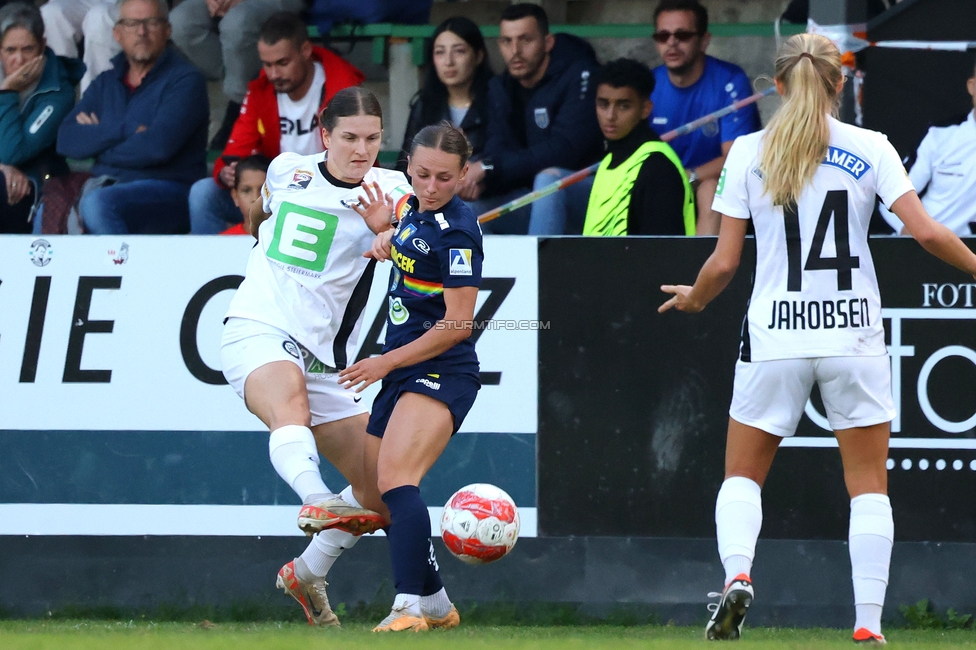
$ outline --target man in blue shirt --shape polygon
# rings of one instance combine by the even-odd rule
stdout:
[[[93,177],[86,185],[79,206],[86,231],[93,234],[177,234],[189,231],[188,198],[191,184],[206,175],[206,140],[210,109],[203,75],[168,46],[170,31],[165,0],[122,0],[113,34],[123,51],[112,60],[113,68],[98,76],[60,126],[57,142],[58,153],[74,159],[94,158]]]
[[[655,11],[655,32],[652,37],[664,64],[654,69],[655,89],[650,96],[654,106],[650,119],[651,126],[657,133],[664,133],[731,104],[754,93],[748,78],[740,66],[705,55],[710,39],[707,10],[696,0],[662,0]],[[669,143],[680,158],[695,189],[698,215],[697,235],[713,235],[719,232],[720,216],[710,209],[725,158],[735,138],[759,130],[761,125],[757,106],[752,104],[690,133],[674,139]]]

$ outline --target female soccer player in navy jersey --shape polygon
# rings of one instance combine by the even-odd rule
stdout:
[[[482,234],[475,215],[454,193],[466,172],[470,146],[461,132],[447,123],[424,128],[415,136],[410,150],[408,168],[415,194],[396,230],[379,235],[374,242],[372,257],[393,260],[384,354],[354,364],[340,373],[340,383],[359,390],[382,379],[367,429],[366,474],[375,478],[391,521],[388,533],[397,596],[392,611],[373,631],[416,631],[459,625],[459,615],[444,591],[430,541],[431,528],[427,507],[420,495],[419,483],[461,425],[480,388],[479,365],[473,341],[469,340],[482,271]]]
[[[953,233],[927,216],[896,152],[884,135],[839,122],[831,116],[843,85],[840,52],[823,36],[802,34],[791,37],[777,52],[774,81],[784,102],[765,130],[738,138],[729,153],[712,208],[723,215],[717,248],[703,266],[693,287],[664,285],[661,290],[675,295],[658,309],[699,312],[727,286],[738,265],[749,218],[754,222],[758,262],[736,369],[727,440],[725,480],[718,494],[715,513],[719,553],[726,572],[726,584],[705,631],[708,639],[738,639],[744,617],[755,596],[750,575],[762,519],[761,488],[782,438],[793,435],[814,382],[819,385],[829,422],[838,440],[851,504],[849,542],[856,611],[854,641],[884,644],[880,623],[888,577],[894,527],[887,491],[886,463],[891,419],[895,415],[877,279],[867,241],[868,226],[877,194],[926,250],[967,273],[976,274],[976,257]]]

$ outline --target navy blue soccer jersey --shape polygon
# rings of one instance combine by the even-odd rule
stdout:
[[[394,266],[391,272],[388,299],[388,316],[384,352],[401,347],[419,338],[446,315],[443,289],[481,285],[483,258],[482,234],[475,215],[463,201],[456,197],[438,210],[431,212],[419,212],[416,196],[409,199],[409,210],[402,218],[393,236],[391,253]],[[413,366],[395,370],[386,379],[393,381],[405,373],[467,373],[478,375],[479,365],[473,340],[468,338],[437,356]]]

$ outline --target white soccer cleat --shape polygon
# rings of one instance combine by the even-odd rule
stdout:
[[[403,608],[393,608],[388,616],[375,627],[373,628],[372,632],[425,632],[431,630],[426,618],[423,615],[417,617],[410,614]]]
[[[340,622],[331,608],[326,591],[327,584],[324,579],[319,579],[309,582],[301,580],[295,573],[294,560],[283,566],[279,571],[276,580],[276,587],[284,590],[285,594],[290,596],[300,603],[310,626],[339,626]]]
[[[722,593],[712,592],[707,595],[711,598],[720,597],[719,603],[710,603],[707,608],[713,613],[706,627],[705,634],[707,640],[736,640],[740,637],[743,624],[747,611],[754,599],[754,590],[749,576],[740,573],[727,585]]]
[[[298,527],[309,536],[327,529],[339,529],[357,536],[374,532],[387,524],[381,515],[371,510],[354,506],[338,496],[334,496],[326,500],[312,504],[303,505],[298,518]]]

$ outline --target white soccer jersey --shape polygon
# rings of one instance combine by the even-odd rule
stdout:
[[[866,238],[876,195],[888,206],[913,188],[894,148],[883,134],[849,125],[830,118],[830,142],[826,158],[802,192],[795,211],[774,206],[758,170],[763,131],[737,138],[728,155],[713,203],[714,210],[734,218],[753,220],[756,235],[757,259],[753,291],[744,325],[740,358],[745,361],[838,356],[873,356],[886,354],[877,277]]]
[[[346,184],[326,175],[325,153],[305,156],[285,152],[272,161],[262,193],[264,210],[273,215],[259,226],[259,242],[251,251],[244,279],[231,303],[226,316],[246,318],[268,324],[285,331],[327,365],[341,369],[352,362],[371,283],[373,265],[362,254],[370,248],[374,236],[361,216],[351,208],[365,192],[359,185]],[[383,192],[397,198],[413,192],[402,173],[373,167],[365,175],[364,182],[377,182]]]

